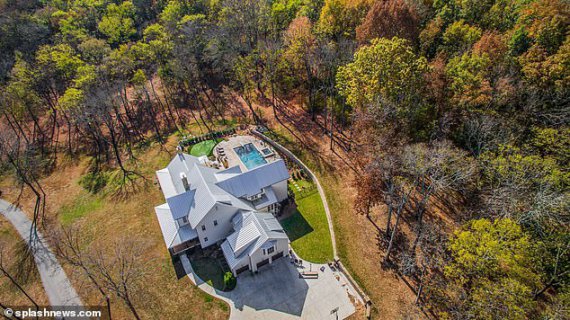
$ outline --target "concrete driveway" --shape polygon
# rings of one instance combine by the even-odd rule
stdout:
[[[299,279],[299,271],[309,270],[309,263],[304,261],[304,269],[299,269],[290,263],[289,257],[284,257],[259,269],[259,273],[253,275],[245,272],[238,276],[237,288],[230,292],[224,292],[218,291],[203,282],[192,273],[188,275],[203,290],[228,302],[231,308],[230,319],[343,319],[356,312],[353,304],[355,293],[342,276],[325,265],[324,273],[319,270],[322,265],[312,265],[310,270],[319,272],[319,279]],[[191,264],[182,261],[186,268]]]

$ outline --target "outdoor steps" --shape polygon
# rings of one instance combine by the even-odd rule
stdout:
[[[318,279],[319,275],[318,272],[314,271],[315,272],[300,272],[300,278],[311,279]]]

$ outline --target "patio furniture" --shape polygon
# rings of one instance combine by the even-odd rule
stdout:
[[[328,263],[329,268],[333,271],[336,271],[336,269],[333,263],[331,262]]]

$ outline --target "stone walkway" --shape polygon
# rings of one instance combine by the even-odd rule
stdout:
[[[42,282],[44,288],[51,306],[69,306],[82,307],[83,305],[79,297],[58,261],[51,251],[42,235],[38,233],[38,240],[34,247],[34,257]],[[0,213],[10,222],[11,222],[17,231],[24,240],[29,244],[32,222],[24,213],[10,203],[0,199]]]

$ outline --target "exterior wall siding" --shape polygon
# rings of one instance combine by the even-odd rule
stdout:
[[[257,271],[257,263],[269,258],[274,255],[282,251],[284,256],[288,255],[288,240],[286,239],[279,239],[281,240],[277,240],[277,242],[275,246],[275,250],[273,253],[269,254],[263,254],[263,249],[258,249],[251,257],[251,259],[250,270],[255,271]]]
[[[227,236],[233,232],[231,220],[238,211],[233,207],[221,204],[216,204],[211,210],[197,226],[197,231],[201,246],[204,248],[217,243],[218,241],[225,240]],[[217,220],[217,226],[214,226],[214,220]],[[205,231],[202,230],[202,226],[206,227]],[[208,241],[204,241],[207,236]]]
[[[276,195],[278,201],[280,202],[286,199],[287,199],[288,195],[287,184],[287,180],[284,180],[272,186],[273,189]]]

